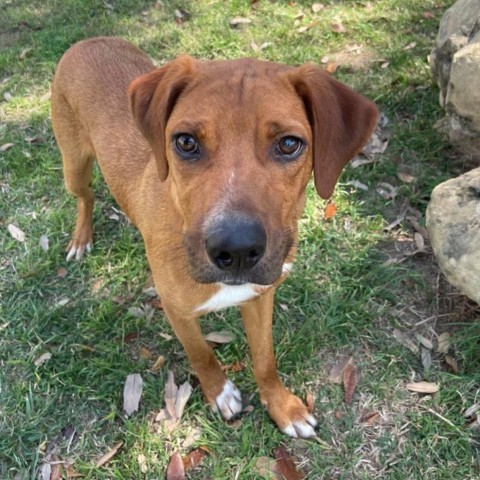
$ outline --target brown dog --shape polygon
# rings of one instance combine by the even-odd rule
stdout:
[[[274,292],[291,268],[297,245],[297,221],[304,207],[306,186],[313,169],[316,189],[322,198],[330,197],[342,169],[368,139],[376,123],[377,110],[374,104],[310,64],[296,68],[252,59],[225,61],[199,61],[185,55],[157,69],[143,52],[119,38],[98,38],[79,42],[67,51],[58,65],[52,88],[52,124],[63,158],[64,177],[68,190],[78,198],[78,221],[67,251],[67,259],[79,258],[92,246],[92,167],[95,156],[113,196],[143,236],[155,284],[171,326],[187,352],[208,402],[228,420],[242,410],[241,394],[224,373],[201,333],[197,319],[204,313],[239,304],[253,359],[254,373],[259,388],[261,400],[280,429],[293,437],[313,437],[316,421],[298,397],[289,392],[278,377],[272,341],[272,316]]]

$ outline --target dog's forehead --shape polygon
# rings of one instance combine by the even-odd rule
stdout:
[[[290,80],[287,73],[294,68],[286,65],[253,59],[240,59],[236,60],[212,61],[202,61],[197,63],[197,71],[180,96],[174,117],[207,117],[212,121],[217,121],[219,114],[224,121],[231,115],[237,122],[241,122],[243,116],[247,116],[250,124],[253,119],[273,122],[283,120],[286,116],[302,121],[305,114],[303,103]]]

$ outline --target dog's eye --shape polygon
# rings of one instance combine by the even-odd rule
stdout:
[[[186,133],[183,133],[178,135],[175,139],[175,146],[179,153],[191,157],[196,156],[199,152],[199,146],[198,142],[194,136]]]
[[[281,138],[277,146],[277,153],[283,156],[289,157],[293,157],[300,153],[303,146],[302,140],[296,137],[292,136],[286,136]]]

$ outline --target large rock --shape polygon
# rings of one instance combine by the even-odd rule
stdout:
[[[432,246],[440,267],[448,281],[473,300],[480,304],[480,167],[458,177],[447,181],[439,185],[433,190],[430,202],[427,209],[427,227]]]
[[[474,154],[480,154],[480,0],[459,0],[447,11],[442,18],[435,46],[430,55],[430,66],[440,88],[440,103],[446,110],[446,117],[439,125],[448,135],[451,140],[464,146],[466,150]]]

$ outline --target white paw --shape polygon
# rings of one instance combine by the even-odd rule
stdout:
[[[303,419],[294,421],[281,430],[282,432],[294,438],[307,438],[314,437],[317,435],[314,429],[316,427],[317,423],[316,419],[311,415],[309,415]]]
[[[214,410],[219,411],[224,419],[229,420],[231,419],[242,411],[242,404],[241,393],[233,383],[229,380],[227,380],[224,385],[221,393],[217,397],[215,401]]]
[[[85,251],[90,252],[92,248],[92,244],[90,242],[85,246],[81,246],[77,247],[73,245],[68,249],[66,260],[69,261],[73,259],[74,257],[77,261],[82,258]]]

